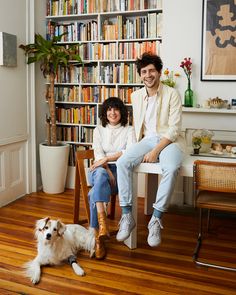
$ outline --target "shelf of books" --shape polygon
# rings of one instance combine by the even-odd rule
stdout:
[[[55,83],[55,92],[57,107],[58,139],[70,143],[72,152],[80,146],[91,146],[92,142],[93,130],[99,122],[99,106],[110,96],[119,96],[129,108],[130,122],[132,122],[132,115],[130,103],[131,93],[142,86],[140,79],[135,67],[135,60],[144,52],[152,52],[160,55],[162,36],[162,0],[106,0],[86,0],[46,0],[46,34],[48,39],[61,34],[66,33],[62,38],[61,45],[74,44],[83,61],[83,66],[79,65],[72,61],[69,68],[59,67]],[[71,160],[71,165],[75,164],[73,154]]]

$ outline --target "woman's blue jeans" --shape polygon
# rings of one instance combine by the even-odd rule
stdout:
[[[88,194],[90,207],[90,226],[93,228],[98,228],[98,222],[97,213],[96,202],[101,202],[108,203],[110,200],[110,195],[113,194],[117,194],[118,190],[117,185],[116,186],[112,188],[110,184],[110,181],[109,176],[105,168],[101,167],[97,167],[94,171],[89,171],[88,175],[88,179],[90,184],[92,187]],[[116,166],[115,164],[111,164],[109,165],[108,165],[114,176],[116,180],[117,178],[116,170]]]
[[[119,198],[120,206],[132,206],[133,195],[132,192],[132,173],[134,168],[141,163],[145,154],[149,152],[158,144],[160,139],[157,137],[153,137],[149,138],[144,138],[139,142],[132,145],[117,161],[117,176],[119,192]],[[162,178],[157,191],[155,204],[153,204],[153,208],[161,212],[167,211],[171,195],[174,189],[176,178],[183,159],[183,153],[175,143],[171,143],[162,150],[159,155],[159,159],[158,159],[161,166],[162,172]]]

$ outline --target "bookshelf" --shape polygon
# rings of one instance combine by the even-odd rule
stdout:
[[[76,49],[84,62],[83,67],[72,61],[68,69],[59,68],[55,85],[55,91],[57,110],[58,139],[71,144],[74,151],[78,145],[89,146],[92,142],[93,130],[99,121],[99,107],[108,96],[119,96],[129,108],[131,102],[130,98],[131,93],[142,86],[140,79],[135,67],[135,61],[144,51],[150,51],[160,55],[162,36],[162,0],[116,0],[112,1],[94,0],[46,0],[46,32],[48,40],[55,35],[65,34],[60,45],[66,46],[70,44],[79,44]],[[132,116],[130,110],[130,122],[132,122]]]

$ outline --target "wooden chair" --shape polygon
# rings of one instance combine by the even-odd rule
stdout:
[[[221,265],[200,261],[199,257],[198,259],[200,249],[202,244],[202,209],[206,208],[208,211],[207,226],[207,230],[209,229],[210,215],[211,210],[217,210],[231,212],[236,213],[236,163],[230,163],[214,162],[198,160],[194,162],[194,183],[195,205],[199,210],[199,231],[198,236],[197,245],[194,252],[193,259],[196,264],[200,266],[204,266],[218,268],[220,269],[236,271],[236,268],[223,266]]]
[[[86,171],[85,164],[85,160],[89,161],[94,159],[94,152],[91,148],[90,150],[85,150],[77,151],[76,154],[76,162],[75,179],[74,200],[74,213],[73,220],[74,218],[74,223],[90,223],[90,211],[88,197],[88,193],[90,189],[90,188],[87,183]],[[116,195],[111,195],[110,204],[110,211],[107,218],[114,219],[115,215]],[[80,196],[81,194],[84,201],[87,219],[83,220],[79,220],[80,204]]]

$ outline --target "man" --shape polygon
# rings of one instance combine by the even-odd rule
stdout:
[[[117,176],[119,192],[119,200],[122,211],[119,230],[116,237],[118,241],[123,241],[127,239],[136,225],[132,213],[132,174],[133,168],[142,162],[151,163],[159,161],[162,169],[162,179],[159,185],[156,197],[156,201],[153,205],[154,211],[148,226],[149,231],[147,243],[152,247],[157,246],[161,243],[162,216],[167,210],[169,201],[173,191],[178,171],[182,161],[185,144],[184,139],[181,135],[181,120],[182,108],[181,99],[176,90],[168,86],[164,85],[160,82],[161,73],[163,65],[159,56],[148,53],[144,53],[136,63],[138,73],[145,86],[137,91],[133,92],[131,96],[135,131],[138,142],[130,147],[117,161]]]

